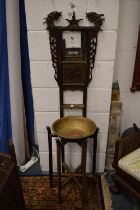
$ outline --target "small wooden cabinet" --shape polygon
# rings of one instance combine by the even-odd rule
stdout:
[[[20,182],[18,174],[17,169],[16,163],[14,163],[10,156],[0,153],[0,210],[25,210],[25,208],[23,196],[22,194]]]

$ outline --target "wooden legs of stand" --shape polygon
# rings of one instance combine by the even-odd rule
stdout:
[[[54,187],[53,186],[53,166],[52,151],[52,137],[56,137],[56,135],[54,135],[51,131],[50,127],[48,126],[46,127],[48,134],[48,141],[49,155],[49,172],[50,184],[50,188]]]
[[[82,155],[81,159],[82,169],[81,173],[82,175],[82,192],[81,190],[82,196],[82,201],[83,207],[86,207],[88,203],[88,199],[87,195],[88,197],[87,189],[88,191],[87,186],[86,167],[87,151],[87,138],[82,144]]]
[[[58,137],[52,133],[51,130],[49,126],[46,127],[48,134],[48,141],[49,155],[49,174],[50,184],[50,188],[54,187],[53,186],[53,164],[52,149],[52,138],[54,137]],[[64,163],[64,145],[62,148],[62,160]],[[62,172],[64,172],[65,171],[63,166],[62,168]]]
[[[84,139],[80,141],[78,140],[77,142],[75,139],[75,143],[78,143],[81,147],[82,148],[81,161],[80,165],[73,171],[71,171],[71,170],[67,164],[62,160],[62,153],[64,146],[68,141],[69,143],[68,139],[67,141],[59,139],[56,139],[57,147],[57,163],[58,181],[58,199],[60,203],[61,201],[61,192],[62,188],[68,184],[71,179],[75,182],[75,186],[77,186],[81,192],[82,200],[83,207],[87,206],[87,199],[88,201],[87,194],[87,188],[86,171],[86,165],[87,147],[87,139]],[[62,184],[61,178],[63,174],[66,177],[66,178],[64,182]],[[64,171],[61,171],[61,161],[63,167],[66,172],[65,174],[61,173]],[[79,179],[81,179],[83,180],[79,181]],[[78,180],[77,177],[79,178]]]
[[[48,140],[49,154],[49,172],[50,184],[50,188],[54,187],[53,186],[53,172],[52,157],[52,141],[51,130],[49,126],[47,126],[48,136]]]
[[[57,166],[58,180],[58,199],[60,203],[61,201],[61,143],[59,139],[56,139],[57,147]]]
[[[45,127],[47,128],[48,135],[48,139],[49,155],[49,171],[50,183],[50,187],[53,187],[53,167],[52,152],[52,137],[56,137],[51,131],[51,130],[49,126]],[[93,138],[93,173],[95,173],[96,167],[96,157],[97,141],[97,137],[99,129],[100,128],[97,128],[95,133],[92,138]],[[64,145],[62,148],[62,162],[66,161],[65,160],[64,153]],[[64,167],[62,165],[62,172],[64,173],[65,171]]]
[[[93,136],[93,173],[95,173],[96,169],[96,158],[97,144],[97,138],[99,130],[99,128],[96,128],[96,130]]]

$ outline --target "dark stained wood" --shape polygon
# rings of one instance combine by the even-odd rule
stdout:
[[[94,12],[86,13],[87,18],[94,26],[79,26],[79,22],[83,19],[76,19],[75,11],[73,14],[71,20],[67,19],[68,23],[68,26],[56,26],[55,23],[62,15],[62,12],[53,11],[45,18],[46,29],[49,30],[50,49],[51,51],[52,61],[55,73],[54,76],[57,82],[59,87],[60,109],[60,117],[64,117],[64,109],[82,109],[82,115],[86,118],[87,108],[87,88],[89,84],[92,79],[92,71],[94,67],[97,45],[97,38],[98,32],[102,30],[101,27],[104,21],[103,14],[98,14]],[[62,172],[69,171],[69,179],[71,179],[71,173],[69,169],[65,163],[64,148],[65,144],[69,141],[65,141],[65,139],[57,140],[57,156],[58,176],[59,180],[58,197],[59,201],[61,201],[61,187],[62,189],[61,180]],[[82,178],[82,200],[85,205],[87,198],[85,197],[86,187],[85,183],[86,165],[87,141],[82,148],[82,159],[80,167],[75,169],[75,175],[80,170]],[[73,32],[80,32],[81,38],[81,46],[78,48],[67,48],[63,36],[64,31]],[[82,91],[83,95],[83,101],[79,104],[64,104],[64,91],[68,90],[74,91],[78,90]],[[54,186],[53,185],[53,171],[52,148],[52,139],[51,128],[47,127],[48,134],[49,156],[50,187]],[[97,139],[98,129],[97,129],[94,136],[90,137],[94,140],[93,155],[93,171],[95,174],[96,164],[96,155]],[[77,180],[75,176],[72,176],[76,184],[80,187],[80,185]]]
[[[48,139],[49,155],[49,168],[50,184],[51,189],[53,186],[53,165],[52,150],[52,143],[53,139],[51,138],[56,137],[57,137],[57,136],[53,134],[50,127],[48,126],[46,127],[48,135]],[[99,128],[97,128],[93,136],[88,137],[93,140],[93,173],[95,173],[96,169],[96,158],[97,142],[97,138],[99,130]],[[63,139],[62,141],[61,139],[61,149],[62,163],[63,163],[64,163],[65,160],[64,149],[64,147],[67,142],[67,141]],[[62,164],[62,169],[63,175],[64,177],[64,164],[63,164]],[[78,169],[79,171],[79,168]],[[77,170],[76,171],[77,173]]]
[[[16,159],[14,147],[12,141],[9,142],[10,151],[10,155],[5,155],[7,154],[0,153],[0,209],[3,210],[25,210],[25,205],[21,187],[20,179],[19,177]]]
[[[140,91],[140,28],[139,30],[139,34],[138,36],[137,49],[135,63],[134,71],[133,76],[132,86],[130,90],[133,92],[138,91]]]
[[[121,158],[130,153],[136,149],[140,147],[140,132],[139,130],[135,130],[135,131],[122,138],[119,138],[116,143],[115,149],[114,160],[112,164],[113,168],[115,169],[115,173],[112,176],[113,179],[117,185],[122,187],[136,199],[139,201],[140,201],[140,182],[138,181],[127,173],[122,170],[118,165],[118,162]]]
[[[96,158],[97,144],[97,138],[99,130],[99,128],[97,128],[95,133],[93,137],[93,173],[97,172],[96,171]]]
[[[61,143],[59,139],[56,139],[57,147],[57,166],[58,180],[58,199],[61,204],[61,187],[62,189],[61,182]]]
[[[50,188],[54,187],[53,186],[53,166],[52,151],[52,138],[55,137],[56,137],[52,132],[50,127],[48,126],[46,127],[48,135],[48,140],[49,154],[49,172],[50,184]]]
[[[63,92],[67,90],[81,90],[83,93],[83,105],[79,108],[83,110],[82,115],[86,116],[87,91],[87,87],[92,78],[92,71],[94,67],[95,58],[96,54],[97,42],[97,38],[98,32],[102,30],[101,27],[104,21],[103,14],[98,14],[94,12],[86,13],[87,18],[94,26],[79,26],[79,22],[83,19],[77,19],[74,11],[71,20],[67,19],[69,26],[56,26],[55,23],[62,15],[62,12],[55,11],[48,14],[46,18],[44,23],[48,27],[45,29],[49,30],[50,49],[51,51],[52,61],[55,72],[54,76],[57,82],[59,87],[60,97],[60,117],[64,117],[64,109],[68,107],[67,104],[64,104],[63,97]],[[78,48],[67,48],[65,44],[65,40],[63,37],[63,33],[66,31],[72,32],[75,31],[80,32],[81,38],[81,46]],[[76,106],[70,107],[73,109],[78,108],[78,106],[74,105]]]
[[[87,148],[87,139],[83,139],[79,141],[80,140],[75,140],[75,143],[78,143],[81,147],[82,151],[81,158],[81,162],[79,166],[73,171],[71,171],[71,170],[67,164],[66,164],[62,158],[62,151],[63,145],[67,142],[69,142],[70,144],[71,141],[67,139],[56,139],[57,147],[57,164],[58,182],[58,198],[60,203],[61,201],[61,191],[63,187],[67,184],[68,184],[71,179],[75,182],[76,186],[81,190],[82,200],[82,201],[84,208],[87,204],[87,187],[86,176],[87,178],[86,171],[86,166]],[[65,175],[63,176],[67,177],[67,178],[63,184],[61,181],[62,174],[61,169],[61,163],[62,161],[62,165],[66,171]],[[82,182],[81,184],[77,178],[77,175],[82,178]]]

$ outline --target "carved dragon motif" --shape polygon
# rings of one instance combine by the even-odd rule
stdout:
[[[55,27],[54,26],[54,21],[56,21],[62,16],[62,12],[54,11],[50,13],[49,13],[47,17],[43,19],[45,19],[46,20],[42,23],[44,24],[48,25],[47,26],[46,30],[47,29]]]
[[[101,17],[104,17],[104,14],[98,14],[95,12],[88,12],[90,13],[86,13],[86,16],[88,20],[92,23],[94,23],[94,27],[98,30],[97,31],[101,30],[102,31],[101,27],[103,23],[103,22],[105,19]]]

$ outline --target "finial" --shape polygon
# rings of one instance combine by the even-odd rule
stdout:
[[[75,28],[79,27],[79,22],[84,19],[76,19],[76,17],[75,12],[73,12],[72,19],[71,20],[67,19],[64,20],[67,20],[69,23],[68,28],[75,27]]]

